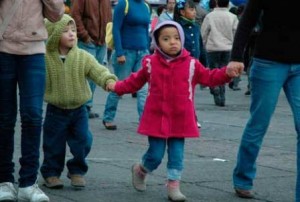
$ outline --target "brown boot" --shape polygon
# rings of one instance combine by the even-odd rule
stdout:
[[[179,181],[175,180],[168,180],[167,186],[168,190],[168,196],[169,200],[173,201],[174,202],[181,202],[186,201],[186,199],[185,195],[182,194],[180,190],[180,185]]]
[[[147,172],[146,171],[139,163],[135,163],[132,167],[132,184],[135,189],[142,192],[146,190],[146,184],[145,179],[146,181],[146,176]]]
[[[78,174],[72,174],[68,173],[67,177],[70,179],[71,179],[71,187],[72,185],[75,189],[76,188],[80,189],[85,187],[86,183],[86,182],[83,176]]]
[[[55,176],[51,176],[53,177],[49,177],[45,179],[44,186],[45,186],[51,189],[60,189],[64,187],[62,186],[64,186],[62,181],[57,177]]]

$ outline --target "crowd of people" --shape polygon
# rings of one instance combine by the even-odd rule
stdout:
[[[200,124],[195,110],[194,95],[196,85],[209,88],[216,105],[224,108],[226,83],[233,90],[240,90],[238,83],[246,65],[249,76],[249,87],[246,94],[251,95],[250,116],[242,137],[233,176],[233,186],[237,196],[243,198],[255,198],[252,189],[256,171],[255,163],[277,102],[280,91],[283,88],[293,112],[297,138],[298,151],[300,151],[300,123],[299,110],[300,56],[298,51],[300,27],[287,20],[297,14],[296,7],[284,9],[278,5],[266,0],[248,0],[247,4],[230,9],[230,0],[210,0],[210,11],[202,8],[199,0],[166,0],[166,4],[158,7],[157,18],[151,24],[152,6],[143,0],[119,0],[112,10],[111,0],[92,1],[84,0],[34,0],[20,1],[0,0],[0,107],[0,201],[17,201],[46,202],[51,200],[38,186],[37,178],[39,170],[44,180],[44,185],[51,189],[61,189],[64,185],[60,178],[66,164],[71,185],[77,189],[85,188],[87,182],[83,176],[89,171],[86,159],[92,147],[92,134],[89,128],[89,118],[98,118],[99,114],[92,109],[96,84],[108,93],[101,124],[108,130],[118,130],[117,126],[114,122],[119,101],[123,94],[136,94],[139,119],[138,133],[147,137],[149,145],[139,162],[132,165],[132,184],[135,189],[142,192],[146,190],[146,178],[159,167],[167,149],[168,158],[167,167],[167,196],[172,201],[184,201],[188,198],[180,191],[180,182],[184,165],[184,144],[186,138],[198,138]],[[19,109],[21,120],[21,151],[18,189],[15,188],[13,153],[15,126]],[[112,30],[114,45],[113,50],[108,50],[105,40],[107,22],[113,22]],[[300,202],[300,152],[297,152],[297,180],[295,201]],[[43,164],[39,166],[41,135],[43,135]],[[66,148],[68,144],[72,157],[66,161]],[[113,74],[104,64],[111,60]],[[45,116],[43,116],[43,102],[47,103]],[[278,12],[284,12],[279,19]]]

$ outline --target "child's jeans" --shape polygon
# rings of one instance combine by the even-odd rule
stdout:
[[[166,145],[168,146],[167,151],[168,155],[167,170],[167,175],[168,180],[180,180],[181,178],[181,174],[183,169],[184,149],[184,138],[171,138],[167,139],[152,137],[148,137],[149,145],[149,147],[147,151],[144,155],[142,159],[142,165],[148,172],[152,172],[154,170],[160,165],[163,158],[166,149]]]
[[[48,104],[46,114],[44,125],[43,144],[44,156],[44,160],[41,169],[42,176],[45,178],[53,176],[60,176],[64,168],[65,163],[66,147],[67,143],[74,158],[67,160],[67,167],[70,174],[76,174],[83,175],[88,171],[88,166],[85,159],[90,151],[92,143],[92,135],[88,128],[88,118],[87,111],[86,107],[82,106],[78,108],[74,109],[61,109],[50,104]]]

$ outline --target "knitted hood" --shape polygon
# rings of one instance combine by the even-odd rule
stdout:
[[[47,50],[48,51],[58,51],[59,44],[62,33],[64,29],[68,24],[71,21],[73,21],[75,26],[75,22],[74,19],[70,16],[66,14],[64,14],[60,21],[53,23],[46,19],[45,22],[46,28],[48,32],[48,39],[46,44]],[[77,41],[76,44],[74,47],[78,46],[77,45]]]
[[[184,47],[184,43],[185,39],[184,36],[184,32],[181,26],[181,25],[174,21],[168,20],[167,20],[158,24],[155,28],[152,34],[152,38],[153,44],[155,49],[160,52],[163,56],[169,59],[171,59],[170,56],[169,56],[160,49],[157,44],[158,44],[158,40],[157,42],[155,38],[155,33],[160,30],[163,26],[170,25],[171,25],[177,28],[177,30],[178,30],[181,42],[181,50],[179,55],[181,55],[182,51]]]

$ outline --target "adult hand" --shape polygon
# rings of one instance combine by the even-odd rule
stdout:
[[[86,44],[93,43],[94,45],[94,41],[90,36],[86,42],[85,41]]]
[[[240,62],[233,61],[229,62],[227,66],[226,73],[229,77],[237,77],[241,75],[244,69],[244,63]]]
[[[122,56],[117,57],[117,62],[120,64],[124,64],[126,61],[126,59],[124,55]]]

